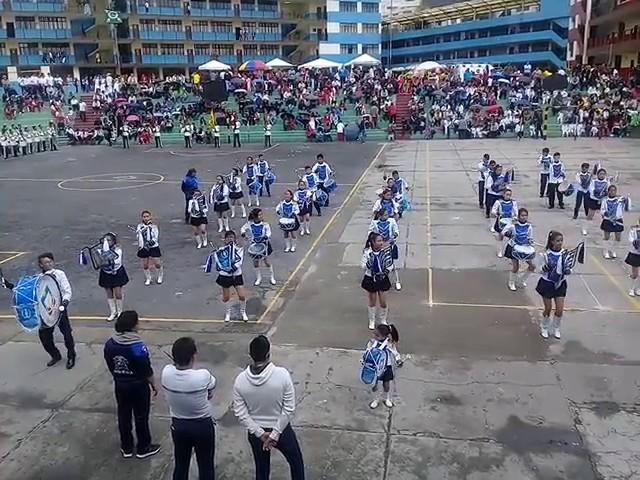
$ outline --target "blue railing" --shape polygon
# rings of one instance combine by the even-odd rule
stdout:
[[[212,41],[210,40],[219,41],[235,41],[236,36],[234,32],[197,32],[193,31],[192,34],[192,40],[197,41]]]
[[[0,30],[0,39],[5,39],[7,38],[7,34],[6,30]]]
[[[280,18],[280,12],[276,10],[266,9],[241,8],[240,11],[240,17],[257,18]]]
[[[68,55],[65,63],[58,62],[54,63],[51,63],[43,61],[43,55],[37,54],[28,54],[26,55],[18,55],[18,65],[48,65],[52,66],[71,65],[75,64],[75,55]]]
[[[183,31],[167,31],[145,30],[141,30],[140,33],[140,38],[147,40],[159,40],[163,41],[176,40],[186,40],[186,33]]]
[[[11,1],[11,8],[13,11],[24,12],[61,12],[65,11],[65,6],[63,2],[52,2],[30,1]]]
[[[138,15],[155,15],[178,16],[184,16],[185,12],[184,8],[180,6],[172,7],[160,7],[150,6],[146,9],[143,3],[142,5],[138,5]]]
[[[16,38],[21,39],[71,39],[71,29],[40,29],[30,28],[26,29],[16,28],[15,30]]]
[[[231,7],[228,8],[224,6],[219,5],[217,6],[213,6],[209,9],[193,8],[191,10],[191,16],[200,17],[233,17],[233,11]]]
[[[256,33],[254,38],[253,34],[248,37],[252,41],[266,41],[273,42],[282,40],[282,35],[279,31],[274,33]]]
[[[150,55],[142,55],[142,62],[145,64],[184,64],[188,63],[187,56],[185,55],[164,55],[152,54]]]
[[[3,56],[0,56],[0,66],[6,66],[10,65],[10,60],[9,56],[5,55],[1,55]]]

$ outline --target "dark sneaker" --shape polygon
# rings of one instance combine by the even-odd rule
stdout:
[[[146,458],[150,456],[154,455],[159,452],[161,448],[161,444],[151,444],[146,449],[137,451],[136,456],[138,458]]]
[[[67,360],[66,365],[66,369],[72,369],[75,365],[75,357],[69,357]]]
[[[125,450],[121,448],[120,451],[124,459],[125,458],[132,458],[133,456],[133,450]]]
[[[53,358],[46,364],[48,368],[49,367],[53,366],[56,364],[60,361],[61,361],[62,357],[57,357]]]

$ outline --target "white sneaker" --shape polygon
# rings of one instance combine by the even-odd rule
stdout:
[[[379,404],[379,400],[375,399],[377,400],[373,400],[369,405],[369,406],[371,409],[375,409],[377,408]]]
[[[202,246],[205,247],[209,246],[208,245],[208,241],[206,238],[203,242]]]
[[[218,233],[222,233],[224,228],[221,224],[218,229]]]
[[[544,339],[548,339],[549,337],[549,333],[547,328],[541,326],[540,329],[540,334]]]
[[[259,277],[255,280],[254,284],[255,286],[259,286],[261,283],[261,278]]]
[[[369,325],[368,326],[369,330],[374,330],[375,326],[375,321],[374,319],[370,319],[369,321]]]
[[[230,316],[230,312],[228,312],[225,314],[224,321],[226,323],[227,323],[231,321]]]
[[[296,250],[296,246],[294,245],[292,245],[290,251],[291,252],[295,252]]]
[[[612,251],[611,254],[611,258],[613,259],[617,258],[617,255],[615,251]]]
[[[273,285],[276,285],[276,281],[275,277],[271,277],[270,279],[270,283]]]
[[[400,282],[396,282],[395,284],[395,288],[396,290],[400,291],[402,287]]]
[[[159,275],[157,278],[157,284],[162,284],[163,282],[163,275]]]
[[[586,229],[583,228],[582,230],[582,234],[583,236],[587,236],[588,233]]]
[[[306,231],[305,229],[306,235],[311,235],[310,229],[306,229]]]
[[[636,288],[638,289],[635,289],[635,295],[639,297],[640,297],[640,288]]]
[[[392,408],[394,406],[393,402],[389,399],[385,399],[384,401],[384,405],[388,408]]]
[[[559,328],[555,328],[553,332],[553,336],[557,339],[561,339],[561,333]]]
[[[632,297],[636,296],[636,293],[634,289],[629,289],[628,294],[628,295]]]
[[[305,231],[302,229],[301,229],[299,234],[300,234],[301,237],[305,235]]]
[[[500,251],[498,252],[497,253],[497,257],[499,258],[503,258],[503,253],[504,252]]]
[[[514,291],[516,291],[517,290],[516,286],[514,282],[508,282],[508,286],[509,290]]]
[[[290,252],[290,248],[288,245],[286,248],[285,246],[284,252],[286,253]]]
[[[146,278],[144,284],[145,286],[149,286],[151,283],[151,278]]]
[[[250,320],[249,319],[246,312],[244,311],[241,312],[242,320],[246,322],[246,321]]]
[[[111,312],[109,316],[107,317],[106,321],[110,322],[114,321],[117,315],[117,312]]]
[[[258,199],[256,202],[256,207],[259,207],[260,206],[260,202]]]
[[[604,256],[605,259],[610,259],[611,257],[611,256],[609,251],[605,251],[603,256]]]

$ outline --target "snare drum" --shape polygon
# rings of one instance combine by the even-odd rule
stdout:
[[[50,328],[55,326],[59,320],[61,312],[62,298],[61,290],[57,281],[53,275],[45,273],[41,275],[22,277],[14,288],[13,301],[13,306],[17,320],[21,327],[27,331],[32,331],[41,328]]]
[[[272,170],[268,170],[265,175],[264,179],[266,184],[270,186],[271,185],[276,182],[276,176]]]
[[[565,180],[558,185],[557,190],[565,196],[569,197],[570,196],[574,193],[575,189],[575,187],[569,182]]]
[[[256,195],[260,192],[261,185],[257,177],[254,177],[251,182],[251,183],[248,184],[249,194],[252,195]]]
[[[314,201],[321,205],[325,205],[328,199],[328,195],[322,190],[319,189],[314,192]]]
[[[258,242],[252,243],[247,247],[247,252],[252,259],[257,260],[262,258],[267,255],[267,244],[262,242]]]
[[[514,259],[524,261],[532,260],[535,258],[536,252],[534,247],[530,245],[514,245],[512,251],[512,255]]]
[[[284,217],[279,219],[279,224],[280,228],[284,231],[296,231],[299,227],[299,223],[297,219],[293,218],[284,218]]]
[[[499,232],[501,232],[507,227],[511,225],[513,220],[512,218],[500,218],[498,222]]]
[[[330,193],[335,191],[337,189],[337,185],[334,179],[333,178],[329,178],[325,180],[324,185],[326,191]]]

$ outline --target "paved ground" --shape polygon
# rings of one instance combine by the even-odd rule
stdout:
[[[299,406],[294,423],[302,443],[310,479],[631,479],[640,477],[640,459],[637,378],[640,301],[624,295],[627,282],[622,261],[606,261],[599,257],[597,224],[588,225],[588,260],[570,280],[562,341],[542,341],[537,334],[538,300],[532,287],[513,294],[506,289],[507,263],[495,257],[495,244],[476,205],[475,166],[484,151],[518,171],[515,198],[529,209],[537,240],[543,242],[549,227],[562,230],[570,246],[580,240],[580,223],[572,221],[570,210],[548,211],[537,197],[535,158],[543,143],[531,141],[439,142],[386,145],[331,145],[320,148],[338,170],[340,188],[333,205],[295,255],[276,254],[280,285],[253,292],[249,312],[260,324],[222,326],[216,288],[196,269],[201,262],[180,219],[179,179],[189,166],[197,166],[205,180],[229,169],[241,155],[211,155],[203,150],[169,153],[78,148],[35,162],[11,161],[0,165],[1,203],[0,224],[8,226],[0,237],[0,261],[8,277],[31,270],[34,253],[47,248],[56,251],[75,288],[72,322],[80,345],[78,366],[71,372],[44,368],[45,356],[33,335],[21,333],[10,318],[6,296],[0,304],[0,434],[0,479],[170,479],[172,462],[166,405],[160,396],[154,403],[153,432],[165,448],[162,455],[143,461],[125,461],[118,457],[111,382],[102,362],[100,347],[111,331],[100,318],[106,310],[93,273],[73,265],[76,248],[112,228],[123,235],[131,279],[126,302],[148,317],[143,333],[159,370],[166,361],[161,351],[184,332],[196,336],[202,361],[220,380],[214,404],[219,423],[217,461],[219,479],[251,479],[252,465],[244,433],[228,410],[234,375],[247,363],[246,344],[252,333],[269,330],[275,343],[273,359],[293,371]],[[391,319],[400,327],[402,352],[411,356],[398,375],[395,409],[368,410],[369,394],[357,380],[359,352],[369,336],[358,262],[374,193],[385,170],[399,169],[412,185],[413,210],[401,222],[403,290],[391,293]],[[583,161],[603,161],[609,170],[619,170],[622,191],[638,195],[640,180],[637,152],[640,143],[631,140],[573,141],[553,140],[546,146],[561,151],[570,172]],[[135,222],[138,210],[150,207],[159,217],[169,270],[165,286],[144,288],[134,262],[133,238],[124,226]],[[311,161],[318,147],[286,145],[267,152],[282,182],[293,180],[293,169]],[[276,454],[273,478],[287,478],[285,465]]]

